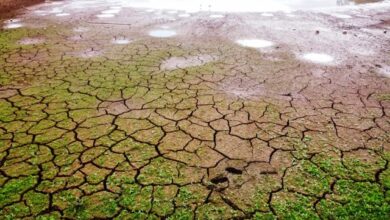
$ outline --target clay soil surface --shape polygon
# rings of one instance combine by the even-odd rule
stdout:
[[[390,3],[351,6],[348,10],[303,11],[254,13],[190,12],[131,7],[118,1],[67,1],[47,2],[27,8],[11,19],[0,20],[0,152],[0,219],[269,219],[390,219]]]

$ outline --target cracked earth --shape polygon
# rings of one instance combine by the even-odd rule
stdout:
[[[63,1],[38,5],[23,10],[11,20],[5,18],[0,35],[0,219],[90,219],[94,218],[143,219],[388,219],[390,214],[390,34],[390,6],[341,12],[334,16],[321,12],[276,13],[272,16],[250,13],[226,14],[222,17],[211,16],[207,11],[180,16],[175,13],[117,6],[116,2],[94,1],[94,6],[85,11],[81,1]],[[264,39],[274,42],[266,47],[251,48],[237,44],[238,39]],[[328,53],[334,60],[328,63],[317,63],[304,59],[304,53]],[[149,36],[155,30],[163,37]]]

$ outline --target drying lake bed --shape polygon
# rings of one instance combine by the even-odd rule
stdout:
[[[0,219],[346,219],[389,219],[390,208],[390,1],[350,1],[262,1],[242,0],[240,4],[217,0],[183,1],[66,0],[49,1],[19,10],[15,15],[0,18]]]

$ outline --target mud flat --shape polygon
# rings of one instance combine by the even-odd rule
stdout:
[[[44,0],[3,0],[1,1],[0,2],[0,16],[4,14],[2,13],[9,13],[13,11],[17,10],[24,7],[30,6],[37,3],[44,2]]]
[[[351,1],[308,0],[65,0],[48,1],[18,11],[17,15],[0,22],[0,219],[303,219],[390,219],[390,33],[390,1],[368,4],[355,4]],[[231,6],[224,2],[272,3],[275,7],[250,11]],[[325,3],[326,9],[313,9],[312,2]],[[292,2],[308,4],[294,6]],[[191,2],[190,7],[181,2]]]

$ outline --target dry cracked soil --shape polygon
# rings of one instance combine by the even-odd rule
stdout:
[[[390,36],[390,4],[353,7],[346,11],[314,11],[224,14],[207,12],[189,13],[125,7],[118,1],[68,1],[48,2],[21,10],[15,17],[1,19],[3,27],[0,31],[0,219],[265,219],[390,219]],[[236,42],[242,39],[262,39],[249,41]]]

